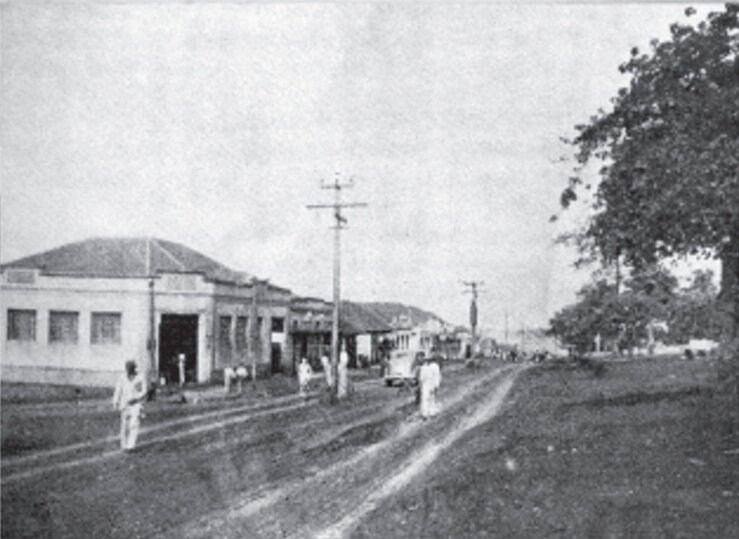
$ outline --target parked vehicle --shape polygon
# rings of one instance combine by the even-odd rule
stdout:
[[[417,351],[413,350],[393,350],[390,354],[384,378],[387,386],[407,384],[411,385],[415,385],[417,381],[416,377],[418,366],[416,361]]]

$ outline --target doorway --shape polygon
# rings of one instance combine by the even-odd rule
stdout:
[[[274,374],[282,372],[281,355],[282,350],[280,343],[271,343],[271,372]]]
[[[167,384],[179,384],[179,376],[178,355],[185,354],[185,382],[197,382],[198,324],[198,315],[184,315],[162,314],[159,330],[159,376],[166,379]]]

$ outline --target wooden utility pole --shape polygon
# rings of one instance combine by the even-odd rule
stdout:
[[[342,214],[342,208],[366,207],[367,203],[341,203],[341,189],[354,187],[353,177],[343,184],[340,180],[340,175],[337,171],[333,183],[321,182],[321,189],[334,189],[334,204],[320,204],[308,205],[307,209],[330,209],[334,211],[335,224],[334,229],[333,268],[333,306],[331,352],[332,387],[331,392],[333,402],[337,401],[338,388],[339,330],[340,304],[341,292],[340,294],[341,282],[340,274],[341,270],[340,254],[341,250],[340,233],[346,226],[347,220]]]
[[[151,384],[153,378],[156,380],[159,376],[157,361],[157,354],[156,317],[155,294],[155,284],[151,260],[152,256],[151,249],[151,238],[146,237],[146,258],[145,269],[147,280],[149,301],[148,312],[148,330],[147,341],[148,363],[147,372],[145,375]]]
[[[252,296],[250,306],[250,311],[249,338],[247,342],[247,354],[250,359],[250,366],[252,386],[256,387],[257,368],[258,358],[262,355],[263,351],[261,344],[261,328],[258,323],[259,319],[259,305],[262,300],[262,296],[268,284],[268,280],[261,280],[254,278],[252,280]]]
[[[463,284],[469,288],[465,290],[465,293],[471,293],[472,297],[470,305],[470,324],[472,335],[472,354],[474,357],[474,350],[477,339],[478,309],[477,302],[479,291],[479,287],[485,283],[482,281],[463,281]]]

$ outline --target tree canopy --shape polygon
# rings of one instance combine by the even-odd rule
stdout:
[[[560,197],[564,208],[577,199],[580,188],[591,188],[578,173],[589,161],[601,162],[600,179],[594,192],[594,215],[579,236],[580,250],[597,256],[607,263],[620,260],[633,267],[644,266],[666,257],[686,255],[716,256],[723,261],[722,289],[739,284],[739,6],[727,4],[723,11],[713,13],[696,25],[672,24],[670,40],[652,40],[650,51],[643,53],[634,47],[628,60],[618,68],[630,76],[630,84],[613,96],[611,110],[598,112],[587,124],[576,126],[577,135],[572,142],[577,147],[578,167]],[[688,7],[687,16],[695,12]]]
[[[666,343],[685,343],[694,338],[718,339],[720,331],[715,314],[717,293],[711,272],[696,271],[691,282],[687,287],[680,289],[676,278],[661,266],[651,266],[635,272],[625,283],[625,289],[620,291],[605,279],[597,279],[582,288],[578,294],[578,301],[556,313],[550,322],[550,333],[566,344],[574,346],[581,353],[591,349],[598,334],[603,348],[629,349],[636,346],[649,344],[650,337],[659,337]]]

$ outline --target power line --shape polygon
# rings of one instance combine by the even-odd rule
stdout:
[[[333,286],[333,312],[331,358],[332,381],[333,385],[331,389],[333,399],[336,400],[338,393],[339,322],[341,274],[341,250],[340,231],[346,228],[347,220],[342,214],[342,209],[366,207],[367,203],[341,203],[341,193],[343,189],[354,187],[354,181],[351,177],[345,182],[340,182],[340,173],[336,172],[332,184],[321,180],[321,189],[334,189],[334,204],[317,204],[307,205],[307,209],[332,209],[334,214],[335,225],[331,227],[334,231]]]

